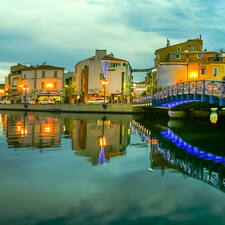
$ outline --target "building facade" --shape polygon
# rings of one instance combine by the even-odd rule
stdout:
[[[67,103],[74,103],[73,96],[73,82],[74,72],[66,72],[68,73],[64,73],[64,102]]]
[[[200,39],[187,40],[186,42],[182,43],[156,50],[155,53],[156,57],[155,61],[155,65],[157,69],[157,86],[162,87],[186,81],[201,80],[225,80],[225,58],[223,53],[216,51],[212,51],[202,50],[203,42],[200,37]]]
[[[18,64],[18,65],[11,67],[11,72],[9,75],[9,91],[10,99],[14,102],[20,102],[26,99],[27,100],[42,101],[40,100],[50,99],[58,102],[62,101],[63,82],[64,72],[64,68],[52,66],[44,64],[35,66],[29,66]]]
[[[132,76],[131,67],[128,61],[114,57],[113,54],[107,54],[106,50],[96,50],[95,56],[89,58],[81,61],[75,65],[75,73],[73,78],[74,88],[74,98],[75,102],[78,100],[85,103],[94,98],[102,98],[104,94],[103,89],[102,80],[104,79],[102,71],[101,62],[103,60],[109,61],[110,63],[107,76],[107,81],[108,83],[104,91],[107,99],[113,102],[130,102],[131,89],[132,83]]]

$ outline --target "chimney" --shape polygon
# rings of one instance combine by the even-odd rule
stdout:
[[[106,50],[96,50],[95,55],[95,59],[97,60],[101,60],[105,55],[106,57],[107,51]]]

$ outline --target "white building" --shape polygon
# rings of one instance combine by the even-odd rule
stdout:
[[[51,65],[41,64],[43,65],[31,66],[25,66],[20,69],[19,74],[17,71],[14,75],[13,71],[9,76],[10,81],[9,84],[9,88],[11,91],[11,100],[17,101],[20,100],[24,100],[26,94],[26,99],[32,100],[36,100],[38,101],[46,99],[51,99],[57,101],[61,101],[62,99],[63,84],[64,68],[60,67],[50,66]]]
[[[106,88],[106,97],[109,99],[121,102],[130,102],[130,95],[132,83],[132,78],[131,67],[128,61],[121,59],[113,57],[113,54],[107,54],[106,50],[96,50],[95,56],[89,58],[81,61],[75,65],[75,73],[73,78],[74,86],[74,96],[75,100],[80,98],[82,102],[87,102],[92,99],[99,97],[103,97],[103,88],[102,84],[103,76],[101,65],[101,60],[105,60],[110,61],[110,64],[107,77],[108,84]]]

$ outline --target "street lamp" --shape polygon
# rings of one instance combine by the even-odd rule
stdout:
[[[106,99],[105,100],[106,96],[106,86],[108,85],[108,81],[105,79],[104,78],[101,82],[103,87],[104,93],[104,104],[107,102],[105,101]]]
[[[29,86],[28,88],[25,84],[23,87],[23,91],[25,92],[25,100],[24,101],[26,105],[27,102],[27,93],[29,90]]]

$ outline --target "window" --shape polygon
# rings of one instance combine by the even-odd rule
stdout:
[[[181,46],[177,47],[177,51],[181,51],[181,47],[179,47]]]
[[[201,69],[200,67],[200,73],[203,75],[207,74],[206,73],[206,68],[202,67]]]
[[[44,86],[44,82],[43,81],[41,87],[43,90]]]
[[[26,79],[26,74],[24,74],[24,79]]]
[[[57,71],[54,71],[54,77],[57,78]]]
[[[110,67],[116,67],[122,65],[119,63],[110,63]]]
[[[218,67],[213,67],[213,75],[216,76],[218,75]]]
[[[122,72],[122,85],[121,90],[124,91],[124,78],[125,74],[126,73]]]
[[[104,78],[104,77],[103,73],[100,73],[100,80],[103,80]]]
[[[45,71],[42,71],[42,78],[45,78]]]
[[[172,54],[171,57],[175,59],[181,59],[181,55],[179,54]]]
[[[205,54],[203,53],[198,53],[197,56],[197,58],[201,58],[205,56]]]

